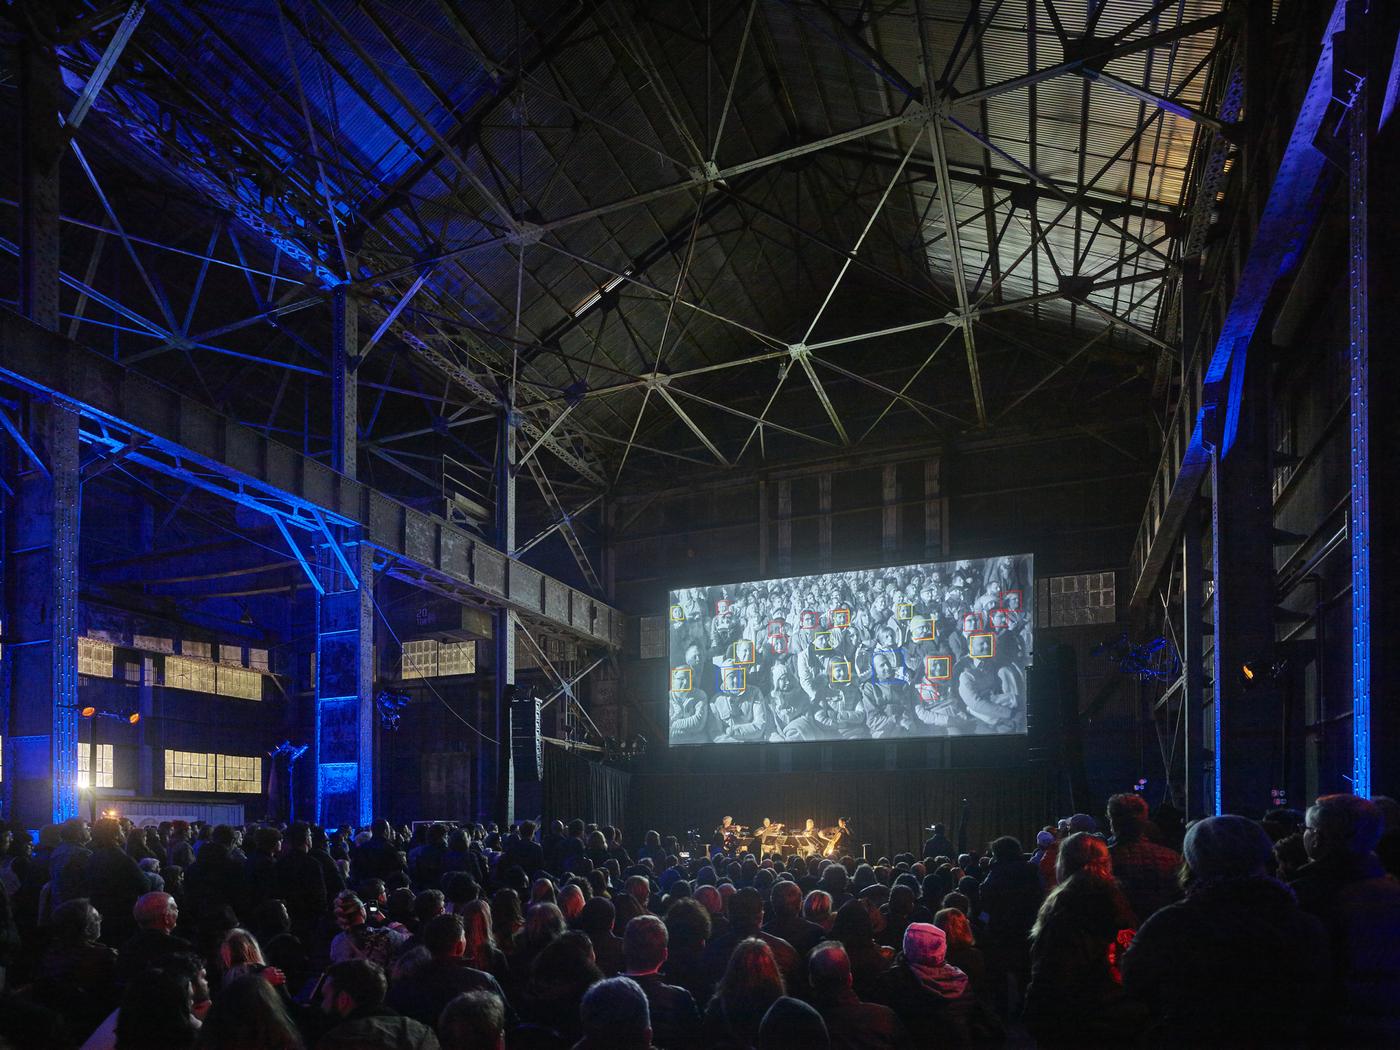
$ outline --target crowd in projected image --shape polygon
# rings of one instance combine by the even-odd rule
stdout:
[[[680,589],[669,594],[669,741],[671,745],[817,741],[1025,733],[1026,725],[1026,673],[1033,656],[1032,555],[1016,555]]]

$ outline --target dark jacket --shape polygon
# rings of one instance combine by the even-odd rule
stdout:
[[[385,1006],[353,1010],[342,1022],[331,1029],[316,1044],[317,1050],[437,1050],[439,1043],[432,1030],[418,1021],[402,1016]]]
[[[871,1000],[890,1008],[906,1028],[914,1045],[921,1047],[965,1048],[984,1043],[985,1039],[974,1039],[974,1014],[976,1002],[969,988],[955,998],[946,998],[925,987],[908,967],[901,952],[894,966],[880,974],[874,981],[870,996]]]
[[[87,863],[87,878],[90,902],[103,917],[103,941],[108,944],[119,945],[125,942],[137,929],[133,915],[133,908],[138,898],[148,890],[149,883],[137,864],[125,851],[114,846],[100,848],[93,852]]]
[[[430,1027],[435,1025],[445,1006],[459,994],[474,991],[490,991],[505,1001],[505,996],[499,984],[491,975],[468,966],[455,959],[434,959],[415,972],[411,978],[396,982],[389,992],[387,1005],[407,1017],[412,1018]]]
[[[498,865],[498,870],[504,872],[513,866],[518,866],[533,879],[536,873],[544,868],[544,857],[542,848],[537,842],[515,839],[508,842]]]
[[[1342,855],[1316,860],[1302,868],[1291,884],[1303,909],[1322,920],[1331,941],[1333,976],[1328,997],[1335,1013],[1323,1019],[1322,1039],[1340,1045],[1400,1045],[1400,883],[1387,876],[1377,856]]]
[[[140,930],[123,944],[118,953],[117,976],[119,984],[125,985],[142,974],[144,970],[170,955],[195,951],[193,946],[183,938],[155,930]]]
[[[1031,949],[1031,979],[1026,993],[1025,1018],[1027,1028],[1043,1048],[1130,1043],[1147,1020],[1143,1007],[1127,997],[1110,963],[1110,948],[1129,936],[1137,921],[1117,884],[1081,872],[1062,885],[1047,904]]]
[[[701,1016],[692,994],[683,988],[665,982],[658,973],[642,975],[627,975],[641,987],[648,1000],[654,1044],[669,1050],[679,1050],[700,1045],[700,1032]]]
[[[1126,992],[1148,1003],[1150,1020],[1146,1041],[1161,1046],[1230,1047],[1305,1046],[1319,998],[1325,990],[1329,971],[1326,937],[1321,921],[1299,909],[1292,891],[1275,880],[1262,877],[1225,880],[1193,890],[1184,901],[1162,908],[1143,925],[1121,963]]]
[[[788,942],[801,958],[805,959],[810,950],[827,937],[822,927],[799,916],[772,916],[764,925],[763,930]]]
[[[951,841],[943,834],[931,836],[924,844],[922,856],[927,860],[942,856],[954,859],[959,855]]]
[[[227,846],[209,841],[201,849],[194,864],[185,873],[184,884],[185,892],[182,904],[182,919],[188,919],[196,929],[206,930],[225,929],[225,913],[230,910],[237,919],[245,921],[252,917],[246,902],[246,885],[242,865],[231,857]]]
[[[993,862],[980,888],[979,899],[982,914],[986,916],[985,939],[988,943],[1002,946],[1019,947],[1025,943],[1036,917],[1043,895],[1037,869],[1027,862],[1018,860],[1010,862]]]
[[[1178,878],[1183,857],[1175,851],[1150,841],[1145,836],[1132,839],[1119,839],[1110,848],[1114,877],[1119,883],[1139,920],[1144,921],[1162,907],[1180,899],[1181,895]]]
[[[292,850],[278,859],[275,869],[276,892],[285,903],[294,929],[303,934],[311,933],[327,911],[329,898],[320,864],[307,853]]]
[[[821,1015],[826,1025],[832,1050],[895,1050],[912,1045],[909,1033],[893,1009],[884,1005],[863,1002],[849,989],[845,989],[831,997],[814,997],[812,1003]]]

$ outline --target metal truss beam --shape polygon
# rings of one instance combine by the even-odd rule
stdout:
[[[9,310],[0,310],[0,379],[45,397],[97,424],[85,437],[115,450],[143,435],[147,441],[128,454],[128,461],[171,476],[280,519],[290,529],[321,533],[321,524],[361,529],[362,542],[391,557],[395,571],[408,579],[433,580],[442,593],[472,593],[477,601],[510,608],[597,644],[621,645],[624,616],[597,600],[539,572],[437,516],[421,513],[300,453],[35,325]]]

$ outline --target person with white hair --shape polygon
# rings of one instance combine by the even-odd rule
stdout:
[[[133,915],[139,931],[126,941],[118,952],[118,980],[122,983],[129,982],[147,968],[169,955],[194,951],[193,946],[188,941],[174,934],[179,916],[179,909],[174,897],[164,892],[151,892],[140,896],[133,908]]]

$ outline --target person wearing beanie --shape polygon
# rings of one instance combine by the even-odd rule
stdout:
[[[1090,814],[1078,813],[1071,816],[1066,823],[1066,829],[1069,834],[1084,832],[1083,833],[1098,834],[1098,823]]]
[[[763,1017],[755,1046],[756,1050],[829,1050],[831,1044],[826,1026],[820,1014],[808,1004],[792,997],[782,996],[774,1002]]]
[[[878,976],[870,993],[870,999],[892,1009],[909,1033],[915,1046],[966,1047],[982,1042],[997,1029],[997,1022],[975,1001],[967,975],[948,963],[946,934],[939,927],[926,923],[911,923],[905,931],[902,948],[893,967]]]
[[[1162,908],[1143,925],[1121,963],[1125,990],[1149,1005],[1148,1044],[1162,1046],[1230,1047],[1256,1045],[1283,1047],[1306,1045],[1328,977],[1327,948],[1323,924],[1300,910],[1290,889],[1266,874],[1273,847],[1269,835],[1258,823],[1240,816],[1209,817],[1192,825],[1184,840],[1186,899]]]

